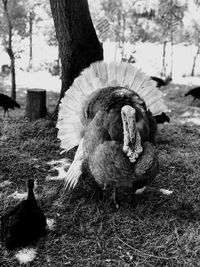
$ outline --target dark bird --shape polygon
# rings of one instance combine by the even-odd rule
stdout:
[[[162,79],[155,76],[151,76],[151,79],[155,81],[157,83],[156,87],[158,87],[158,88],[162,86],[166,86],[170,82],[172,81],[172,78],[168,76],[165,80]]]
[[[190,95],[193,96],[193,103],[196,99],[200,99],[200,87],[196,87],[188,91],[185,95],[186,96]]]
[[[28,245],[40,237],[45,234],[46,224],[46,218],[41,209],[38,205],[33,192],[34,185],[34,181],[30,179],[27,183],[28,192],[28,196],[26,200],[24,200],[1,217],[1,238],[5,245],[8,250],[11,250],[19,247],[23,247]]]
[[[133,67],[131,64],[125,63],[118,64],[114,63],[97,62],[84,71],[74,82],[63,98],[60,107],[57,126],[58,130],[58,137],[61,141],[61,146],[67,151],[77,145],[79,145],[73,161],[66,175],[65,180],[66,186],[73,188],[77,184],[78,180],[82,173],[91,178],[97,183],[100,188],[105,189],[107,186],[113,188],[113,200],[116,205],[116,189],[120,187],[131,187],[136,190],[149,184],[156,177],[158,170],[158,161],[156,149],[153,144],[156,133],[157,125],[153,115],[159,114],[167,109],[163,102],[161,92],[157,90],[151,80],[147,75]]]
[[[0,94],[0,106],[2,106],[4,110],[4,118],[6,114],[6,111],[9,117],[9,113],[8,109],[11,108],[9,109],[14,109],[15,107],[20,108],[20,106],[15,100],[8,96],[4,94]]]
[[[170,118],[167,116],[165,112],[162,112],[162,114],[156,115],[154,117],[157,123],[158,124],[162,124],[166,122],[170,123],[168,122],[170,122]]]

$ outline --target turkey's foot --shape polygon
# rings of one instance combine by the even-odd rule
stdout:
[[[136,190],[135,193],[137,195],[141,194],[145,191],[146,187],[147,186],[145,186],[141,188]]]

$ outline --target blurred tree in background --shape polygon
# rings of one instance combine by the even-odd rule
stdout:
[[[15,99],[16,97],[16,89],[15,68],[15,54],[13,50],[13,39],[14,35],[22,36],[25,34],[26,28],[26,22],[27,16],[23,1],[12,0],[12,1],[5,0],[1,0],[0,5],[0,11],[1,9],[0,17],[0,34],[5,50],[8,54],[10,59],[11,77],[12,80],[11,97]]]
[[[153,23],[152,19],[155,15],[155,10],[154,12],[152,1],[142,0],[101,0],[98,5],[98,9],[93,8],[94,3],[90,1],[91,7],[91,11],[95,27],[101,39],[101,31],[98,31],[98,25],[100,18],[109,20],[110,26],[110,34],[103,35],[102,42],[108,39],[115,42],[119,47],[123,48],[125,41],[133,44],[138,41],[146,41],[152,39],[153,26],[154,22]],[[122,58],[123,56],[123,49],[122,50]],[[100,8],[101,12],[98,12]]]
[[[42,20],[39,14],[35,13],[35,9],[41,5],[44,10],[46,7],[46,3],[48,3],[48,0],[39,1],[27,0],[0,0],[0,37],[5,50],[10,58],[11,82],[12,87],[11,88],[11,97],[15,99],[16,97],[16,86],[15,63],[15,59],[21,55],[24,51],[23,45],[20,42],[28,37],[30,41],[29,46],[29,68],[33,67],[32,66],[32,62],[33,52],[32,45],[33,27],[33,23],[37,23]],[[53,22],[52,24],[51,30],[53,27]]]
[[[200,1],[196,0],[197,1],[194,1],[193,9],[191,11],[191,7],[190,7],[185,11],[184,22],[185,27],[183,31],[183,41],[188,44],[191,45],[195,45],[196,47],[196,51],[194,55],[191,73],[191,76],[194,76],[195,72],[195,68],[197,59],[200,53]]]
[[[159,41],[164,43],[163,44],[163,75],[166,76],[166,67],[165,58],[166,50],[165,52],[166,47],[166,43],[169,42],[171,43],[171,66],[170,75],[172,78],[173,68],[173,47],[175,40],[176,42],[181,41],[177,38],[179,38],[178,32],[180,32],[181,28],[183,25],[182,21],[184,16],[184,13],[187,7],[187,3],[185,1],[173,0],[165,1],[167,0],[159,0],[159,3],[158,8],[156,11],[155,21],[156,23],[159,27]]]
[[[112,37],[108,36],[109,38],[117,43],[119,47],[123,47],[124,43],[128,41],[133,44],[138,41],[146,42],[146,41],[163,43],[163,75],[166,76],[166,63],[165,61],[166,47],[167,41],[171,43],[171,76],[172,74],[173,43],[180,41],[181,34],[178,34],[183,26],[182,21],[185,11],[187,8],[187,1],[169,0],[129,0],[99,0],[98,8],[102,10],[101,17],[107,17],[111,25],[112,31]],[[100,12],[92,8],[92,13],[93,17],[99,17]],[[98,24],[98,19],[94,20],[94,24]],[[94,5],[90,2],[92,7]],[[122,51],[122,58],[123,56],[123,49]]]

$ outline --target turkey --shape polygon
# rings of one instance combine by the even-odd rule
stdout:
[[[155,81],[157,83],[156,87],[160,88],[161,86],[165,86],[169,84],[170,81],[171,83],[172,79],[172,78],[168,76],[165,80],[162,79],[155,76],[151,76],[151,79]]]
[[[200,87],[196,87],[188,91],[185,95],[186,96],[190,95],[193,96],[193,103],[196,99],[200,99]]]
[[[40,237],[45,233],[46,225],[46,218],[42,211],[38,205],[33,192],[34,185],[34,181],[30,179],[27,183],[28,191],[28,196],[26,200],[24,200],[1,217],[1,238],[5,245],[8,250],[11,250],[19,247],[23,247],[28,245],[35,240]]]
[[[58,131],[58,137],[61,141],[61,146],[65,151],[69,151],[73,147],[78,146],[74,159],[66,175],[65,180],[66,187],[71,188],[75,187],[82,173],[91,178],[97,183],[99,187],[105,189],[107,186],[113,188],[113,199],[115,203],[116,189],[120,187],[133,187],[135,190],[149,184],[155,177],[158,171],[158,161],[156,149],[153,144],[157,129],[157,125],[153,116],[168,110],[162,100],[162,94],[159,90],[155,88],[155,82],[148,76],[128,63],[119,63],[113,62],[108,64],[104,62],[96,62],[82,72],[82,74],[76,79],[63,98],[60,105],[57,125]]]
[[[155,115],[154,117],[157,123],[158,124],[162,124],[166,122],[168,122],[169,124],[170,120],[169,116],[166,116],[168,115],[164,112],[161,113],[163,114]]]
[[[113,201],[117,208],[119,207],[116,200],[116,190],[120,187],[132,187],[135,191],[149,184],[153,180],[157,173],[158,167],[158,162],[157,155],[153,144],[144,140],[150,138],[146,136],[143,141],[140,134],[140,130],[137,129],[136,116],[137,111],[130,105],[117,105],[107,111],[98,111],[95,116],[86,129],[83,141],[83,164],[82,171],[88,175],[93,180],[103,189],[109,187],[113,188]]]
[[[4,118],[6,114],[6,111],[8,116],[9,116],[9,114],[8,109],[11,108],[9,109],[14,109],[15,107],[20,108],[20,106],[15,100],[8,96],[4,94],[0,94],[0,106],[2,106],[4,110]]]

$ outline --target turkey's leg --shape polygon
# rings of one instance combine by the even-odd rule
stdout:
[[[102,201],[104,196],[102,188],[98,187],[96,187],[93,193],[91,198],[96,200],[98,202]]]
[[[112,194],[111,199],[117,209],[119,209],[119,204],[118,204],[116,199],[117,197],[117,188],[113,188],[113,190]]]
[[[193,98],[193,101],[191,103],[193,104],[195,102],[196,98]]]

